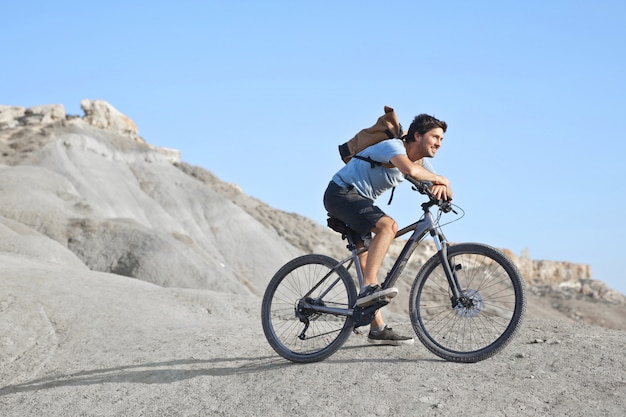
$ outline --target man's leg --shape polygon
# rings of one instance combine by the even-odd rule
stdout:
[[[387,216],[383,216],[376,224],[373,230],[374,234],[369,246],[366,264],[364,268],[364,284],[366,285],[378,283],[377,275],[384,259],[394,239],[398,229],[397,223],[391,218]]]
[[[368,250],[360,260],[364,275],[364,285],[374,285],[378,283],[377,275],[382,263],[397,232],[398,225],[393,219],[387,216],[383,216],[377,223],[373,231],[375,235],[372,239]],[[384,320],[381,311],[378,310],[374,319],[370,325],[374,327],[379,327],[384,325]]]

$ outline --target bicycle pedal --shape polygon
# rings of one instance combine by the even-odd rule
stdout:
[[[376,304],[379,305],[385,305],[389,304],[392,300],[392,298],[385,296],[383,296],[376,300]]]
[[[385,295],[382,296],[369,301],[368,303],[361,306],[362,307],[367,307],[376,306],[381,307],[385,306],[391,302],[391,298],[390,298]]]

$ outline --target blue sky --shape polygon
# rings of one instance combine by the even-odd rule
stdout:
[[[592,265],[593,277],[626,294],[626,276],[621,260],[626,231],[625,160],[626,112],[626,3],[619,1],[440,1],[342,1],[228,1],[45,2],[36,0],[27,3],[11,2],[2,6],[0,85],[0,104],[25,106],[64,104],[68,113],[82,115],[80,99],[105,99],[136,122],[141,136],[153,145],[180,149],[184,161],[208,169],[223,180],[238,184],[244,192],[284,211],[295,212],[324,224],[323,191],[334,172],[342,166],[336,147],[381,116],[384,104],[394,108],[406,128],[417,113],[430,113],[450,124],[442,147],[432,163],[438,172],[451,180],[457,204],[467,212],[463,219],[444,228],[450,241],[478,241],[530,254],[531,258],[586,263]],[[379,204],[403,226],[413,221],[419,212],[420,197],[405,186],[398,189],[390,207],[385,194]]]

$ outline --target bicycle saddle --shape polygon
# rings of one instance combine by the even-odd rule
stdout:
[[[327,222],[328,227],[342,235],[342,239],[346,240],[349,236],[352,242],[364,241],[360,234],[356,231],[352,229],[345,223],[339,219],[329,215]]]
[[[327,226],[333,230],[344,235],[348,233],[354,233],[354,231],[348,227],[346,223],[335,217],[329,215],[327,221]]]

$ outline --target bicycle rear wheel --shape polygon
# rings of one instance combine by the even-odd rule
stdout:
[[[302,363],[320,361],[331,355],[340,348],[349,336],[353,326],[352,316],[324,313],[311,309],[303,308],[303,300],[312,305],[348,309],[354,306],[356,299],[356,288],[350,273],[334,259],[323,255],[305,255],[289,262],[276,273],[268,285],[262,301],[262,322],[264,333],[269,343],[278,354],[289,360]]]
[[[460,302],[453,306],[452,293],[438,253],[434,255],[420,270],[413,284],[410,295],[410,311],[413,327],[419,339],[431,352],[448,361],[461,362],[477,362],[488,358],[501,351],[512,338],[518,329],[525,313],[526,303],[522,279],[517,267],[501,252],[489,246],[475,243],[465,243],[448,247],[448,258],[450,266],[458,282],[462,292]]]

